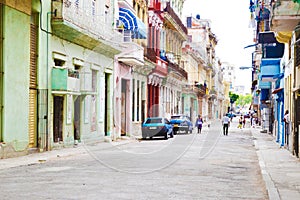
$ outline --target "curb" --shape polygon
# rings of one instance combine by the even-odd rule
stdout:
[[[263,179],[265,183],[266,188],[268,193],[269,199],[274,200],[279,200],[281,199],[279,193],[278,194],[278,190],[275,186],[274,183],[271,178],[269,173],[267,172],[264,160],[263,161],[263,157],[259,149],[259,147],[257,143],[258,142],[254,140],[254,144],[257,150],[256,151],[258,157],[259,163],[260,168]],[[251,132],[252,134],[252,131]]]
[[[256,140],[257,138],[253,135],[253,131],[254,130],[250,129],[251,134],[254,139],[253,141],[256,149],[256,153],[258,158],[260,169],[263,179],[264,180],[266,189],[268,193],[269,199],[274,200],[279,200],[281,199],[277,188],[276,187],[271,177],[266,168],[266,165],[264,159],[257,141]]]

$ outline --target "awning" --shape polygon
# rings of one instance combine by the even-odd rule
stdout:
[[[288,43],[291,39],[292,35],[292,31],[288,31],[284,32],[276,32],[275,36],[276,36],[277,41],[283,43]]]
[[[280,71],[280,63],[281,59],[275,58],[265,58],[261,60],[260,73],[259,77],[260,81],[265,82],[274,82],[278,79],[276,77],[280,78],[279,77],[281,76]],[[273,78],[274,77],[276,78]]]
[[[278,89],[274,89],[272,93],[273,94],[275,94],[283,90],[283,88],[276,88]]]
[[[147,37],[147,29],[145,24],[130,10],[126,8],[119,8],[119,20],[123,23],[124,27],[125,30],[129,30],[133,31],[134,35],[134,38],[139,39],[146,39]]]

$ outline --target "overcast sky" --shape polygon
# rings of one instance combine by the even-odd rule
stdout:
[[[228,1],[222,0],[186,0],[184,4],[183,15],[183,21],[188,16],[196,16],[198,13],[202,19],[210,19],[212,23],[211,25],[212,31],[216,36],[218,40],[218,44],[216,48],[216,56],[221,59],[222,62],[229,62],[236,66],[237,69],[241,66],[251,66],[251,53],[255,50],[254,47],[244,49],[244,47],[253,44],[253,29],[249,28],[250,15],[249,8],[249,0],[232,0]],[[251,84],[251,70],[237,70],[237,81],[238,85],[244,85],[249,88]]]

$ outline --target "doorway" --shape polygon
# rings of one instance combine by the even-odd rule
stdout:
[[[80,140],[80,112],[81,114],[80,110],[81,106],[80,108],[80,99],[81,99],[79,95],[77,98],[76,96],[76,99],[74,103],[74,140]]]
[[[105,136],[110,136],[111,132],[111,115],[112,105],[112,101],[110,97],[111,97],[111,76],[113,76],[109,73],[105,73],[105,100],[104,117],[104,130]]]
[[[60,96],[54,96],[54,106],[53,123],[53,142],[58,142],[63,141],[63,102],[64,98]]]
[[[121,136],[126,136],[127,128],[126,123],[127,125],[127,100],[128,102],[127,95],[127,88],[128,81],[124,79],[122,79],[121,86]]]

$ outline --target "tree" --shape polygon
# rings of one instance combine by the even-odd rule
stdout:
[[[233,108],[232,104],[236,101],[237,101],[237,100],[239,97],[240,96],[231,92],[229,92],[230,102],[230,110],[231,112]]]
[[[244,107],[246,105],[251,103],[252,99],[252,95],[250,94],[246,95],[240,95],[236,102],[236,105],[238,105],[242,107]]]
[[[234,93],[230,92],[229,91],[230,103],[233,104],[236,100],[237,102],[237,100],[239,97],[240,96]]]

